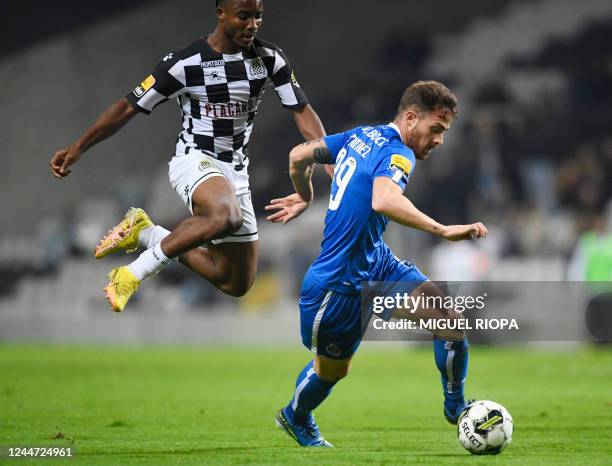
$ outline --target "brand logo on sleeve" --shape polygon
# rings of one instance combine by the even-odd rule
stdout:
[[[412,169],[412,162],[407,158],[403,156],[398,154],[393,154],[391,160],[391,168],[395,167],[400,169],[405,175],[409,175]]]
[[[299,88],[300,86],[297,80],[293,71],[292,70],[291,77],[291,81],[293,85]]]
[[[151,75],[150,75],[142,81],[139,86],[136,87],[133,92],[135,96],[139,98],[143,96],[155,83],[155,78]]]

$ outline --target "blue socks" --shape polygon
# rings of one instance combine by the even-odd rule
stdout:
[[[455,415],[457,410],[464,402],[464,385],[468,367],[468,340],[456,341],[434,339],[433,344],[436,365],[441,375],[442,386],[445,399],[444,403],[445,409],[450,415]],[[299,425],[305,425],[311,412],[317,408],[327,397],[336,383],[338,383],[321,379],[315,372],[313,365],[314,361],[310,361],[299,374],[296,381],[296,389],[292,399],[284,410],[290,421]]]
[[[296,388],[295,393],[291,401],[285,408],[285,412],[291,422],[300,425],[305,425],[310,412],[317,408],[328,396],[336,382],[327,381],[319,378],[314,369],[313,365],[314,361],[310,361],[299,374],[296,383]]]
[[[444,405],[447,412],[452,415],[455,415],[457,408],[464,403],[464,383],[467,375],[468,361],[468,346],[467,339],[460,341],[455,341],[434,339],[433,343],[434,347],[434,354],[436,365],[441,375],[441,379],[445,400]]]

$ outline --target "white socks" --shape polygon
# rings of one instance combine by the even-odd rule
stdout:
[[[159,242],[142,253],[140,255],[135,261],[128,265],[128,269],[132,272],[137,279],[141,281],[146,278],[157,273],[175,259],[166,257],[161,248],[161,242]]]
[[[142,230],[139,234],[139,245],[144,248],[148,249],[152,247],[163,240],[166,236],[170,234],[170,231],[160,226],[155,225]]]

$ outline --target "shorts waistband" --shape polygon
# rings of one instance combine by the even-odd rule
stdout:
[[[194,150],[196,150],[221,162],[232,165],[232,169],[237,172],[240,172],[248,166],[248,156],[244,153],[242,163],[236,164],[233,163],[234,155],[234,151],[224,151],[217,153],[206,148],[205,146],[197,142],[202,138],[209,138],[205,136],[194,134],[194,145],[187,143],[181,134],[177,139],[175,156],[187,155]]]

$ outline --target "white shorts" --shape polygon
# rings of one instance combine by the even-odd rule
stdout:
[[[225,177],[234,188],[242,213],[243,223],[240,229],[231,235],[211,241],[214,245],[226,242],[249,242],[258,240],[257,222],[251,199],[248,181],[248,174],[246,166],[240,171],[235,171],[232,164],[219,161],[197,150],[191,149],[188,154],[177,153],[169,163],[169,176],[170,182],[189,210],[192,215],[192,195],[196,188],[205,181],[216,176]]]

